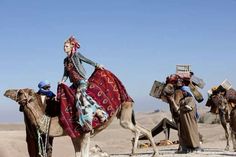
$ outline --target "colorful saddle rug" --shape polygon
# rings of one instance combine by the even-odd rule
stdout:
[[[128,94],[125,88],[121,82],[114,74],[107,70],[96,69],[91,76],[88,81],[87,94],[93,98],[109,115],[108,120],[110,119],[124,101],[133,101],[131,97]],[[61,113],[59,117],[61,125],[66,132],[71,138],[75,138],[80,136],[81,130],[80,126],[76,121],[77,117],[76,116],[77,109],[75,103],[75,95],[76,91],[73,87],[69,87],[64,84],[59,84],[57,92],[57,97],[60,103]],[[92,124],[94,129],[99,128],[102,124],[99,120],[99,118],[95,116]]]

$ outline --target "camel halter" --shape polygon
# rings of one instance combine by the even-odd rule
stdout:
[[[17,100],[15,101],[21,105],[24,106],[28,103],[29,99],[28,101],[26,94],[23,90],[19,89],[19,90],[17,90],[15,99]],[[21,100],[18,100],[18,94],[20,90],[22,91],[24,95],[25,98]],[[24,104],[20,104],[23,100],[24,102],[26,99],[26,103]]]
[[[44,114],[42,118],[40,120],[37,129],[38,141],[38,145],[39,151],[38,153],[40,157],[47,157],[47,149],[48,141],[49,135],[48,137],[51,120],[51,117],[47,116]],[[45,142],[42,137],[43,133],[45,136]],[[41,129],[40,127],[41,125]]]
[[[45,116],[43,118],[43,124],[45,124],[44,129],[45,127],[45,132],[47,133],[41,133],[40,129],[38,127],[37,130],[38,140],[38,144],[39,152],[38,153],[40,157],[47,157],[47,148],[49,135],[48,137],[49,128],[51,119],[52,118]],[[45,143],[43,140],[41,135],[44,134],[45,134]]]

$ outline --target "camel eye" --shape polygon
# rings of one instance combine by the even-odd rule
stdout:
[[[17,94],[17,102],[20,102],[26,99],[24,92],[25,91],[19,90]]]
[[[34,93],[34,90],[30,89],[28,93],[31,97]]]
[[[29,97],[31,98],[27,101],[30,103],[34,101],[36,99],[33,97]]]
[[[18,98],[22,97],[23,93],[22,90],[19,90],[17,94],[17,98]]]

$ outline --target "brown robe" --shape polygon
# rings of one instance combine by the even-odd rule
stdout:
[[[196,109],[195,102],[193,97],[184,97],[180,102],[180,115],[179,119],[180,131],[180,139],[181,137],[180,143],[181,141],[180,145],[187,148],[195,148],[200,147],[200,142],[198,128],[196,116]],[[191,107],[192,109],[191,111],[186,108],[185,105],[187,105]]]

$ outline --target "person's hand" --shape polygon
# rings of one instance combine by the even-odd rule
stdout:
[[[186,110],[188,111],[192,111],[193,110],[192,107],[188,106],[190,105],[185,105]]]
[[[58,85],[60,84],[64,84],[64,81],[60,81],[59,80]]]

